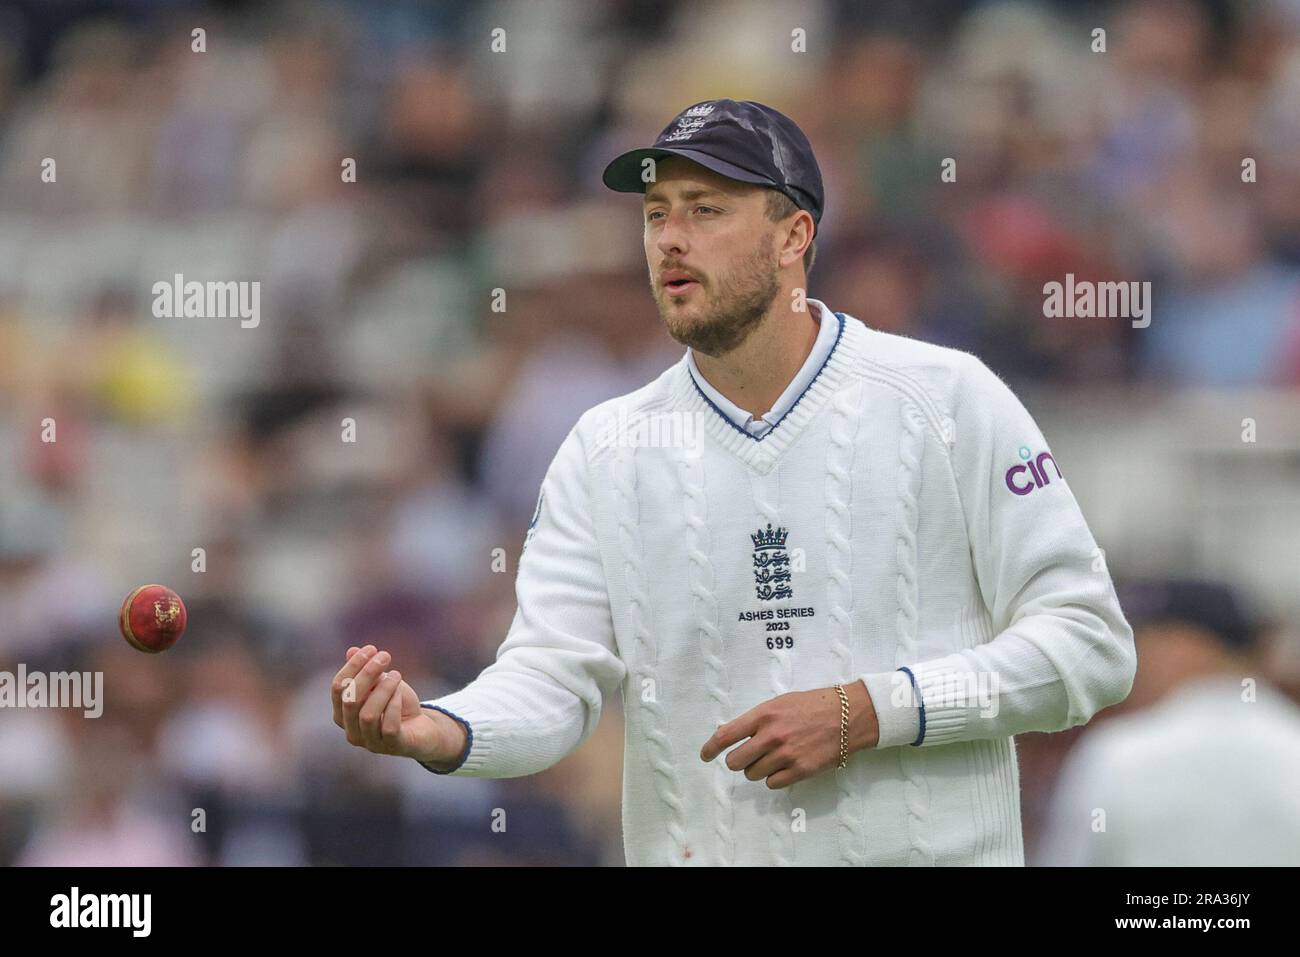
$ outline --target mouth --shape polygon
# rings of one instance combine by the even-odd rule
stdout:
[[[687,295],[700,286],[699,282],[695,280],[687,278],[677,278],[664,283],[663,286],[668,295],[675,298]]]

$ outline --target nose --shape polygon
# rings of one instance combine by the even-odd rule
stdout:
[[[670,211],[661,222],[655,242],[656,246],[660,252],[668,256],[677,257],[684,256],[689,250],[689,244],[684,226],[683,217],[675,211]]]

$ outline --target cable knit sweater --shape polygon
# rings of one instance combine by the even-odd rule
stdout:
[[[625,714],[623,834],[630,865],[724,864],[877,865],[1024,864],[1014,734],[1075,727],[1128,694],[1135,670],[1134,644],[1097,545],[1035,422],[1007,386],[973,355],[878,331],[810,299],[837,337],[810,384],[772,428],[758,439],[724,415],[692,379],[687,356],[645,387],[587,410],[563,442],[543,481],[515,580],[519,607],[495,661],[464,689],[426,703],[467,725],[467,746],[451,776],[512,777],[546,770],[591,735],[612,692],[621,688]],[[879,746],[851,754],[847,764],[775,791],[698,753],[717,727],[773,696],[864,679],[880,722]]]

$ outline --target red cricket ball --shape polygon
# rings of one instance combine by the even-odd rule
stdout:
[[[178,594],[160,584],[147,584],[134,589],[124,601],[119,616],[119,625],[124,638],[137,650],[153,654],[163,652],[176,643],[184,632],[187,622],[187,612]]]

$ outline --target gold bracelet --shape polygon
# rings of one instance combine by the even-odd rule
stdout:
[[[847,695],[842,685],[838,684],[834,686],[840,697],[841,705],[840,748],[840,761],[837,768],[842,769],[846,767],[848,752],[849,708]]]

